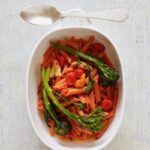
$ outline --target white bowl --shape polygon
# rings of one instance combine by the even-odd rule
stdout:
[[[109,39],[97,30],[89,27],[66,27],[68,28],[63,28],[54,30],[48,33],[43,37],[42,37],[36,45],[35,48],[32,53],[30,58],[27,72],[26,85],[26,94],[27,106],[30,119],[33,127],[36,133],[43,143],[44,143],[50,148],[51,148],[55,150],[85,150],[83,149],[90,150],[99,150],[103,148],[110,143],[110,142],[114,137],[116,134],[118,130],[123,116],[124,104],[124,86],[122,70],[121,64],[117,51]],[[78,143],[70,142],[64,142],[54,137],[50,137],[49,130],[47,126],[44,121],[43,117],[39,112],[37,109],[37,100],[38,102],[37,93],[37,87],[38,81],[40,78],[40,64],[44,53],[47,49],[51,40],[55,40],[60,39],[67,36],[73,36],[71,35],[78,37],[86,37],[92,35],[94,35],[96,40],[100,41],[104,44],[106,48],[106,52],[110,58],[115,67],[119,71],[120,75],[119,84],[119,100],[116,113],[114,118],[110,126],[101,138],[95,141],[89,142],[82,142]]]

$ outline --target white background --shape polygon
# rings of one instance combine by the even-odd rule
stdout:
[[[56,6],[61,10],[65,10],[75,8],[79,6],[86,11],[95,11],[118,8],[125,8],[130,14],[130,18],[125,23],[121,24],[105,21],[92,20],[94,25],[102,32],[112,38],[112,40],[118,47],[118,51],[123,62],[123,67],[125,72],[126,88],[126,104],[124,116],[122,124],[118,133],[110,145],[105,148],[105,150],[150,150],[150,71],[150,0],[42,0],[42,3],[50,3]],[[28,117],[25,99],[25,79],[27,64],[30,55],[33,50],[35,43],[39,40],[42,35],[51,30],[51,27],[40,27],[31,25],[24,22],[19,16],[20,9],[27,5],[41,3],[41,0],[0,0],[0,149],[7,150],[49,150],[38,138],[34,132]],[[62,25],[83,25],[87,23],[84,19],[71,19],[65,19]]]

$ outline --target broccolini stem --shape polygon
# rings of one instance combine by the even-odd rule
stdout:
[[[46,71],[46,80],[49,81],[50,74],[51,72],[51,68],[48,68]]]
[[[88,61],[93,62],[100,72],[100,75],[102,79],[102,82],[104,86],[109,86],[110,84],[110,86],[114,85],[117,80],[119,79],[119,75],[118,71],[106,65],[102,60],[98,58],[82,52],[74,49],[70,47],[63,45],[58,45],[54,43],[53,44],[52,42],[51,47],[56,48],[63,51],[67,52],[76,56],[77,57],[79,57]]]
[[[62,135],[62,136],[67,134],[69,133],[71,129],[71,125],[68,121],[62,120],[59,118],[58,117],[53,108],[50,102],[49,102],[45,88],[43,86],[43,97],[45,108],[45,114],[44,112],[45,116],[47,125],[49,126],[48,122],[48,118],[51,116],[54,121],[55,121],[57,125],[54,129],[56,134],[57,133],[58,135]]]
[[[58,124],[59,124],[59,122],[56,114],[52,106],[49,101],[47,96],[46,93],[45,89],[43,87],[43,99],[45,107],[45,108],[49,113],[53,120]]]
[[[49,86],[47,80],[46,82],[45,70],[43,67],[42,72],[42,79],[44,87],[45,88],[47,93],[51,99],[52,99],[54,104],[63,112],[65,113],[63,114],[65,114],[72,119],[75,120],[77,119],[77,116],[73,114],[62,106],[54,95],[52,91],[53,91]]]

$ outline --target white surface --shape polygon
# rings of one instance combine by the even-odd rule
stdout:
[[[119,24],[110,22],[93,20],[93,23],[105,34],[110,36],[114,43],[116,43],[119,48],[119,53],[124,63],[123,65],[125,73],[126,85],[128,87],[126,90],[127,94],[126,99],[125,115],[119,132],[116,137],[112,142],[105,150],[150,150],[150,102],[149,98],[150,86],[150,68],[149,70],[150,63],[149,58],[150,60],[150,9],[149,0],[93,0],[43,0],[42,2],[52,3],[54,5],[58,6],[59,9],[64,10],[81,6],[84,10],[89,11],[119,8],[124,8],[131,13],[128,21],[123,24]],[[49,150],[37,137],[32,128],[28,118],[25,100],[25,77],[27,62],[35,44],[42,35],[49,31],[52,27],[37,27],[26,23],[21,20],[19,16],[19,10],[23,7],[29,4],[36,4],[37,2],[41,3],[41,0],[0,0],[0,145],[0,149],[7,150]],[[87,22],[83,19],[65,19],[63,25],[68,24],[79,24],[81,25]]]

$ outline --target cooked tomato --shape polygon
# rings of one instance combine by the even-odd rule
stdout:
[[[96,48],[99,52],[103,52],[105,50],[105,46],[103,44],[99,43],[95,43],[93,46],[95,50]]]
[[[74,72],[74,74],[76,78],[80,78],[83,73],[83,70],[81,69],[75,69]]]
[[[101,108],[105,111],[107,112],[111,110],[112,109],[112,105],[113,105],[111,100],[107,99],[104,99],[101,104]]]
[[[91,51],[94,56],[96,56],[101,53],[104,52],[105,48],[106,47],[102,44],[100,43],[96,43],[94,44],[93,45]]]
[[[62,68],[67,62],[67,61],[64,56],[60,55],[58,57],[59,64]]]
[[[66,74],[66,81],[68,84],[69,85],[74,85],[76,81],[76,78],[74,72],[70,72]]]

